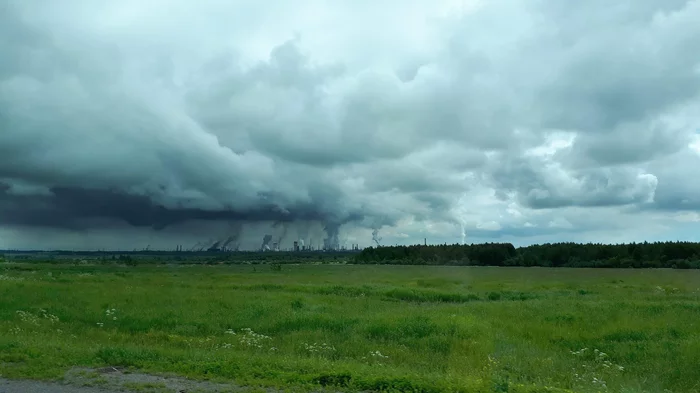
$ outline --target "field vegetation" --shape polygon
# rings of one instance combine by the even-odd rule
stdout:
[[[428,266],[246,264],[232,265],[142,264],[131,266],[116,261],[88,264],[0,263],[0,375],[7,378],[58,379],[73,367],[125,367],[153,373],[170,372],[199,379],[234,380],[239,384],[300,390],[440,392],[700,392],[700,272],[694,270],[521,268]]]

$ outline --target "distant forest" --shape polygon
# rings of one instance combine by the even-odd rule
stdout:
[[[694,269],[700,268],[700,243],[688,242],[645,242],[639,243],[608,245],[610,244],[549,243],[516,248],[511,243],[493,243],[462,245],[458,244],[373,247],[367,248],[353,258],[356,264],[440,265],[478,266],[569,267],[625,268],[661,268]]]

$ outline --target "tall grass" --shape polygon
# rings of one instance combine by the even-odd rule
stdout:
[[[235,379],[238,383],[271,386],[291,386],[310,390],[325,386],[333,389],[428,392],[451,391],[543,392],[547,391],[692,392],[700,390],[700,272],[691,271],[391,266],[283,266],[279,271],[249,266],[74,266],[30,264],[0,264],[0,375],[7,377],[58,378],[73,366],[128,366],[151,372],[171,372],[202,379]]]

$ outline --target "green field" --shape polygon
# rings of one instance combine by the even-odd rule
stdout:
[[[700,392],[700,271],[397,266],[283,265],[279,271],[267,265],[197,266],[173,265],[66,265],[0,263],[0,375],[9,378],[58,379],[73,366],[124,366],[149,372],[171,372],[200,379],[235,380],[240,384],[313,390],[325,385],[335,391],[374,390],[424,392],[456,391],[465,392],[598,392]]]

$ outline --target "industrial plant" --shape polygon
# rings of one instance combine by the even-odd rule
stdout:
[[[322,252],[355,251],[362,251],[360,245],[353,243],[348,247],[345,245],[340,245],[337,239],[328,238],[323,240],[322,245],[314,245],[302,238],[293,241],[291,247],[282,247],[282,238],[275,239],[270,233],[263,236],[261,244],[256,251],[261,252]],[[240,251],[240,244],[235,237],[231,236],[224,239],[202,241],[196,243],[189,248],[185,250],[182,245],[176,245],[175,252],[218,252],[223,253]]]

